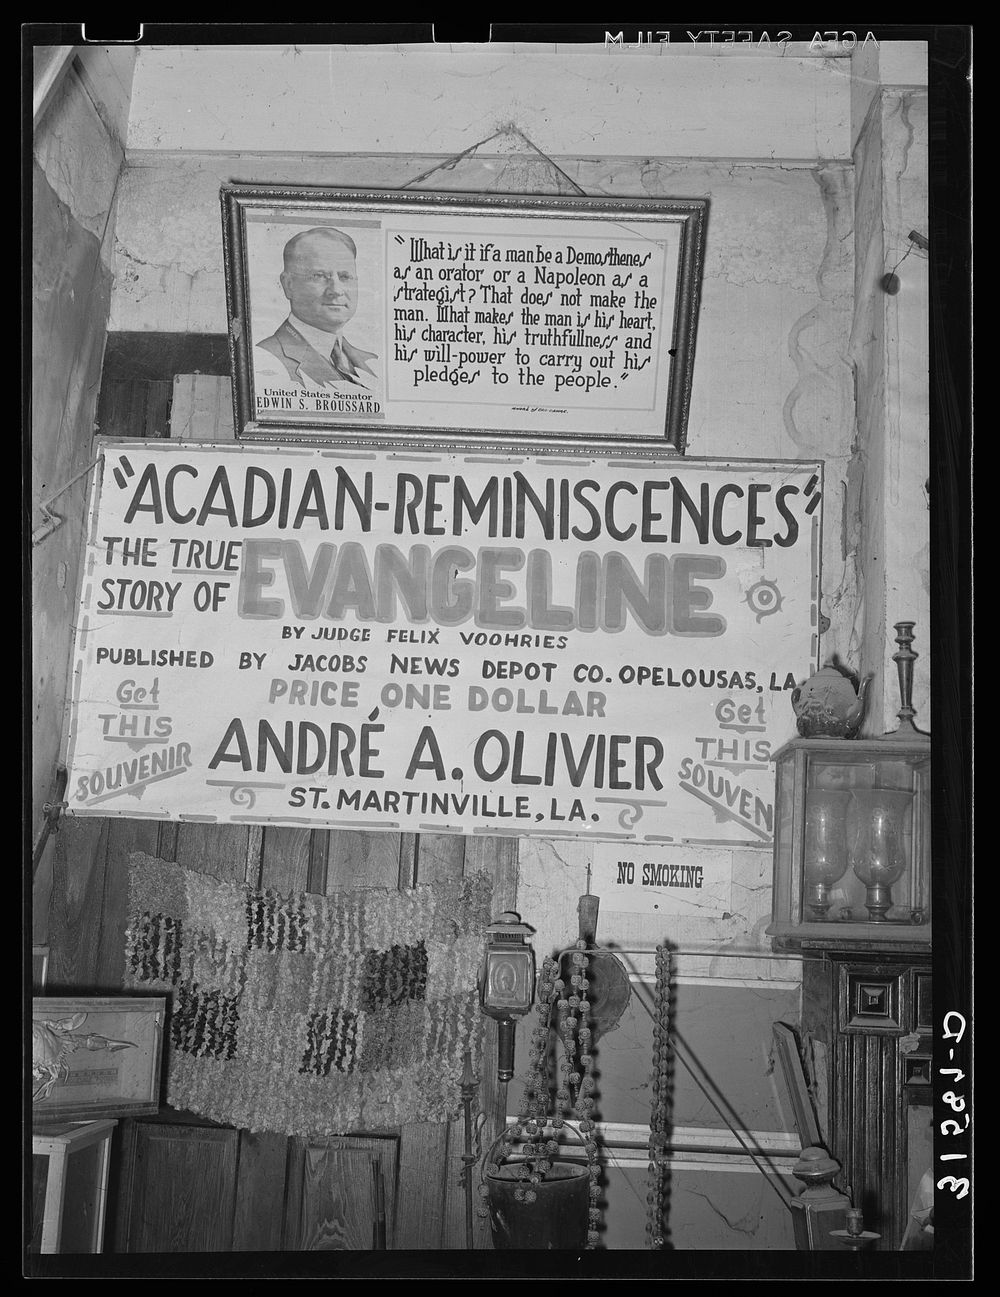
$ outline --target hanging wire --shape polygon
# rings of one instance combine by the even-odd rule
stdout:
[[[518,137],[526,144],[556,172],[565,179],[568,184],[581,196],[587,197],[586,191],[574,180],[548,155],[536,145],[518,127],[510,125],[504,129],[504,133]]]
[[[398,188],[403,189],[420,183],[438,171],[450,171],[460,162],[469,158],[480,148],[501,137],[515,137],[525,144],[555,172],[559,175],[581,196],[587,197],[586,191],[574,180],[548,155],[532,141],[517,127],[512,124],[508,124],[501,127],[491,135],[460,152],[436,164],[420,174],[405,182]]]
[[[915,231],[911,231],[908,237],[909,245],[904,253],[888,273],[894,275],[900,266],[912,252],[919,248],[922,251],[926,260],[929,245],[925,239]]]
[[[461,161],[472,156],[479,148],[506,133],[502,128],[481,141],[433,166],[421,174],[406,181],[398,188],[405,189],[412,185],[419,184],[437,171],[451,170]]]

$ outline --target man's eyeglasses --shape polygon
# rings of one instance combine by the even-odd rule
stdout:
[[[343,283],[352,284],[356,282],[356,276],[340,272],[296,272],[286,272],[289,276],[302,280],[309,284],[317,287]]]

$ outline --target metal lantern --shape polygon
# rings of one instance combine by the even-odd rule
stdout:
[[[499,1026],[498,1053],[498,1076],[501,1081],[511,1080],[513,1074],[515,1018],[527,1013],[533,1001],[535,974],[535,954],[527,939],[534,930],[522,923],[516,913],[506,912],[486,929],[487,944],[479,980],[481,1005],[484,1013],[498,1020]]]

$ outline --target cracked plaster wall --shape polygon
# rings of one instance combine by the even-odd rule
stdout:
[[[849,351],[857,373],[857,433],[847,472],[848,491],[843,530],[846,562],[854,568],[859,598],[852,636],[865,671],[875,672],[865,731],[876,735],[896,727],[899,704],[893,624],[903,619],[917,622],[913,699],[919,728],[929,730],[931,661],[928,445],[928,282],[926,253],[910,244],[909,231],[927,234],[927,105],[924,91],[883,89],[870,108],[856,149],[858,185],[856,312]],[[883,273],[894,268],[901,284],[897,295],[886,294],[879,286]]]
[[[728,55],[681,45],[647,54],[582,46],[448,49],[314,46],[253,46],[234,48],[193,47],[140,49],[128,139],[129,149],[343,153],[454,154],[495,133],[499,122],[512,120],[549,154],[610,156],[647,151],[660,156],[741,157],[779,156],[791,158],[850,158],[850,59],[819,56],[800,43],[765,52],[738,45]]]
[[[928,234],[927,97],[923,91],[890,91],[883,95],[883,202],[887,266],[896,266],[901,283],[900,293],[886,298],[884,368],[887,376],[885,472],[885,618],[887,633],[872,645],[872,665],[878,674],[879,649],[886,694],[882,714],[882,730],[896,727],[899,698],[894,662],[893,623],[901,619],[916,620],[917,651],[921,654],[915,665],[913,702],[920,728],[930,729],[930,573],[929,518],[933,488],[929,482],[928,439],[929,409],[928,378],[928,254],[909,243],[909,231]]]
[[[112,239],[116,185],[123,156],[121,146],[112,139],[75,72],[68,72],[35,134],[33,166],[32,323],[32,530],[44,521],[38,506],[88,467],[93,457],[93,427],[112,287]],[[33,660],[32,839],[42,826],[42,804],[51,795],[61,742],[88,482],[84,476],[54,501],[52,508],[64,521],[32,550]],[[44,924],[48,908],[42,897],[50,882],[51,843],[39,871],[34,911],[36,924]],[[36,930],[35,941],[44,940],[44,932]]]

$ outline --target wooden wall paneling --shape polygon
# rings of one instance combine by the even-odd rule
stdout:
[[[518,852],[517,839],[513,837],[484,835],[462,838],[464,846],[464,875],[487,873],[493,881],[492,907],[493,917],[516,907],[518,872]]]
[[[261,887],[272,890],[282,896],[309,890],[309,871],[312,831],[307,828],[268,826],[263,831],[261,869],[259,883]]]
[[[50,956],[47,992],[53,993],[65,990],[80,991],[96,987],[97,969],[97,945],[95,938],[100,924],[109,821],[105,819],[64,817],[55,836],[49,922]]]
[[[255,888],[260,886],[263,870],[263,850],[264,826],[259,824],[249,824],[247,832],[247,843],[244,864],[244,880],[249,887]]]
[[[287,1136],[275,1134],[253,1134],[241,1130],[240,1135],[238,1175],[235,1190],[232,1251],[279,1251],[283,1245],[283,1220],[288,1169],[290,1141]]]
[[[159,828],[157,855],[160,859],[170,862],[176,863],[177,857],[178,837],[180,826],[178,821],[161,821]]]
[[[122,430],[129,426],[129,405],[132,391],[136,385],[130,379],[110,379],[105,372],[102,382],[96,414],[96,430],[104,436],[121,436],[126,435]]]
[[[399,861],[400,837],[398,833],[343,829],[329,831],[326,835],[326,876],[325,895],[361,888],[395,888],[397,884]]]
[[[447,878],[463,877],[465,856],[465,838],[459,834],[420,833],[417,844],[416,879],[418,883]]]
[[[893,1037],[840,1033],[837,1044],[837,1126],[841,1134],[833,1153],[842,1163],[842,1180],[851,1186],[853,1205],[861,1208],[866,1227],[883,1235],[876,1247],[881,1250],[898,1248],[901,1238],[900,1222],[891,1189],[901,1177],[905,1181],[905,1143],[901,1143],[894,1115],[895,1099],[887,1100],[897,1086],[896,1041]]]
[[[159,838],[159,824],[152,820],[117,818],[109,822],[100,921],[96,935],[97,943],[96,977],[98,988],[117,993],[122,989],[124,974],[125,932],[128,908],[129,857],[133,851],[156,855]]]
[[[460,1177],[463,1166],[462,1158],[465,1140],[464,1121],[461,1117],[446,1125],[445,1160],[442,1170],[444,1177],[444,1201],[441,1244],[441,1249],[463,1249],[467,1246],[466,1235],[465,1196]],[[458,877],[464,874],[466,839],[460,834],[428,834],[419,834],[416,865],[417,881],[424,882],[431,878]]]
[[[453,1217],[458,1209],[449,1190],[452,1172],[449,1150],[449,1123],[410,1122],[401,1127],[400,1158],[400,1183],[397,1210],[396,1230],[397,1246],[403,1249],[440,1249],[445,1246],[445,1236],[454,1237],[455,1225],[446,1228],[447,1213]],[[464,839],[457,835],[421,834],[415,846],[416,878],[420,884],[462,876],[464,864]]]
[[[284,1245],[289,1250],[373,1250],[377,1237],[377,1189],[381,1183],[386,1217],[386,1245],[391,1248],[392,1193],[396,1183],[397,1145],[393,1138],[350,1136],[317,1141],[293,1140]]]
[[[419,884],[424,884],[451,879],[461,878],[464,874],[465,849],[464,845],[465,839],[459,835],[421,833],[417,843],[417,880]]]
[[[83,818],[65,817],[56,836],[50,909],[50,936],[51,956],[48,991],[64,988],[82,992],[112,994],[121,990],[123,977],[124,941],[127,907],[129,855],[133,850],[156,853],[160,829],[157,821],[120,818]]]
[[[467,1249],[466,1198],[462,1178],[465,1131],[464,1120],[461,1116],[447,1124],[445,1163],[443,1170],[445,1195],[442,1231],[440,1246],[443,1250]],[[479,1201],[477,1168],[473,1167],[472,1185],[473,1201],[473,1223]],[[475,1238],[475,1224],[473,1224],[473,1247]]]
[[[152,381],[147,385],[142,436],[153,438],[168,438],[170,431],[171,404],[172,398],[172,383],[164,381]]]
[[[133,1218],[135,1168],[138,1140],[136,1119],[127,1119],[120,1123],[117,1140],[113,1142],[110,1172],[108,1208],[109,1236],[106,1246],[113,1252],[124,1252],[128,1250]]]
[[[249,841],[249,828],[244,825],[205,823],[183,821],[178,825],[176,863],[201,873],[213,876],[221,881],[242,884],[245,880]]]
[[[125,331],[111,330],[107,336],[104,357],[104,381],[122,379],[172,382],[176,374],[211,374],[228,377],[230,370],[229,342],[227,334],[208,334],[187,332]]]
[[[125,420],[121,435],[134,437],[145,436],[148,384],[143,381],[128,383],[127,393],[123,394],[125,398],[120,404],[121,410]]]
[[[397,878],[397,887],[401,890],[409,890],[415,888],[417,884],[418,859],[421,838],[419,834],[407,832],[400,835],[400,839]]]
[[[288,1141],[285,1183],[284,1190],[284,1209],[282,1217],[282,1234],[281,1251],[296,1251],[300,1234],[299,1223],[301,1218],[305,1156],[305,1140],[298,1137],[291,1137]]]
[[[327,886],[329,841],[329,831],[312,830],[310,834],[306,890],[317,895],[327,895]]]
[[[233,1251],[274,1251],[282,1248],[284,1204],[288,1172],[289,1138],[278,1134],[253,1134],[241,1130],[239,1172],[236,1190],[233,1237]],[[248,886],[270,888],[282,896],[304,888],[309,849],[309,830],[252,824],[248,830],[245,876]]]
[[[165,438],[169,437],[173,383],[169,380],[148,380],[132,378],[113,379],[105,377],[102,383],[96,418],[97,429],[102,435],[113,437]]]
[[[478,835],[465,839],[465,875],[485,871],[493,881],[492,918],[508,910],[517,910],[518,851],[516,838]],[[499,1081],[496,1071],[498,1040],[498,1024],[493,1018],[487,1018],[484,1025],[483,1074],[480,1080],[479,1099],[485,1122],[481,1136],[482,1149],[487,1151],[499,1134],[505,1122],[507,1087]],[[493,1245],[489,1221],[474,1215],[475,1248],[491,1249]],[[474,1184],[478,1184],[479,1168],[474,1168]],[[476,1200],[474,1206],[478,1207],[478,1190],[474,1189]]]
[[[204,1126],[172,1125],[138,1121],[126,1123],[122,1160],[122,1191],[119,1198],[116,1250],[126,1252],[216,1252],[232,1250],[239,1135],[238,1131]]]
[[[372,1248],[375,1216],[374,1206],[375,1182],[371,1155],[364,1150],[348,1148],[332,1149],[308,1145],[305,1151],[303,1188],[297,1250],[363,1250]]]
[[[444,1225],[447,1190],[446,1178],[448,1163],[448,1123],[412,1122],[403,1124],[400,1133],[400,1165],[395,1224],[396,1248],[417,1250],[439,1250],[443,1247]]]
[[[378,1178],[376,1184],[376,1209],[384,1212],[384,1219],[381,1223],[386,1250],[395,1247],[395,1223],[399,1184],[399,1136],[389,1138],[380,1138],[371,1140],[371,1146],[378,1161]],[[362,1138],[357,1141],[362,1147],[368,1147],[368,1141]]]

